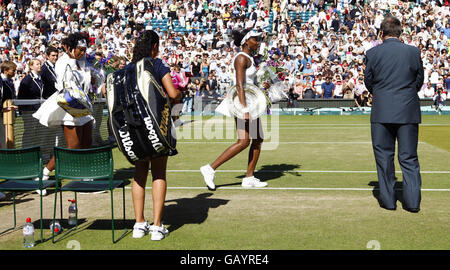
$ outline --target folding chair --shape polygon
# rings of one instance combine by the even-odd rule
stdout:
[[[42,190],[55,185],[55,181],[51,180],[42,181],[42,169],[43,171],[42,155],[39,147],[27,147],[29,148],[15,149],[0,149],[0,179],[4,179],[7,180],[0,183],[0,191],[10,191],[13,195],[13,204],[14,226],[0,233],[0,235],[8,231],[13,230],[16,226],[16,203],[15,198],[17,192],[40,190],[40,194],[42,193]],[[40,219],[41,241],[43,241],[43,218],[42,196],[40,195]],[[33,180],[36,178],[40,179],[37,181]]]
[[[60,193],[61,215],[62,220],[62,191],[72,191],[75,193],[76,207],[78,210],[77,192],[83,192],[110,191],[111,205],[112,235],[112,242],[115,243],[121,239],[127,232],[127,229],[116,241],[114,234],[114,205],[113,190],[118,187],[122,186],[123,194],[123,220],[125,221],[125,180],[113,180],[113,159],[111,146],[105,146],[101,147],[88,149],[69,149],[58,147],[54,147],[55,161],[55,176],[57,187],[63,179],[70,181],[61,187]],[[62,237],[78,227],[78,216],[76,216],[76,222],[75,227],[65,233],[57,240],[55,240],[55,235],[52,231],[52,242],[54,243],[60,240]],[[53,222],[55,222],[57,198],[57,188],[55,194],[54,207]]]

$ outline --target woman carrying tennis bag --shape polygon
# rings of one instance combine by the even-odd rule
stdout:
[[[132,183],[132,196],[136,222],[133,228],[133,238],[140,238],[151,232],[151,240],[161,240],[170,233],[161,222],[166,193],[166,168],[168,156],[177,155],[175,133],[171,117],[170,99],[179,99],[182,95],[173,85],[169,66],[160,59],[156,58],[159,53],[159,36],[153,31],[149,30],[141,33],[134,46],[132,63],[107,77],[106,92],[110,117],[110,123],[119,148],[131,163],[135,164],[134,179]],[[145,190],[150,163],[151,161],[153,209],[153,225],[148,224],[144,216]]]
[[[171,110],[169,98],[160,84],[154,76],[158,76],[155,72],[154,66],[158,64],[158,59],[154,59],[147,57],[142,59],[135,63],[131,63],[124,68],[109,75],[107,79],[107,92],[108,108],[111,116],[110,123],[119,148],[126,157],[129,162],[133,164],[139,160],[144,160],[148,157],[152,158],[176,154],[176,140],[172,134],[172,121],[170,116]]]

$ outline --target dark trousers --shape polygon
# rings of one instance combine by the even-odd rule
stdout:
[[[403,193],[403,206],[406,208],[419,208],[421,199],[421,180],[420,169],[417,152],[418,138],[418,124],[393,124],[371,123],[371,130],[373,149],[376,162],[378,176],[380,193],[379,200],[386,208],[396,208],[396,203],[395,192],[394,188],[395,184],[395,171],[394,162],[395,148],[396,140],[398,143],[398,160],[402,171],[403,177],[402,187]]]

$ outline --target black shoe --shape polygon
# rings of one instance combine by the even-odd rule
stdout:
[[[420,210],[420,208],[405,208],[406,211],[413,213],[418,213]]]

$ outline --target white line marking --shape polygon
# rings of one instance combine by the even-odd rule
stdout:
[[[218,186],[216,190],[220,189],[229,190],[304,190],[327,191],[372,191],[375,189],[373,188],[320,188],[288,187],[284,187],[286,188],[278,187],[251,188],[233,187],[222,187]],[[208,188],[206,187],[167,187],[167,189],[178,190],[208,190]],[[450,191],[450,189],[421,189],[421,191],[443,191],[447,192]],[[146,187],[145,189],[151,190],[153,188],[151,187]],[[127,189],[131,189],[131,187],[124,187]],[[403,190],[401,189],[394,189],[397,190]],[[376,191],[379,188],[375,188]]]
[[[301,142],[289,141],[287,142],[276,142],[279,144],[370,144],[373,142],[324,142]],[[185,144],[206,144],[204,143],[213,144],[225,144],[234,143],[235,141],[188,141],[180,141],[176,143]]]
[[[306,141],[300,142],[302,141],[287,141],[285,142],[277,142],[275,143],[282,144],[372,144],[372,142],[370,141],[353,141],[349,142],[343,141],[338,142],[328,141],[312,141],[310,142]],[[199,140],[201,141],[177,141],[177,143],[182,144],[228,144],[237,142],[235,140],[231,141],[232,140],[224,141],[203,141]],[[417,143],[420,144],[434,146],[425,142],[421,141]],[[268,141],[269,143],[273,143],[274,142]]]
[[[377,173],[377,171],[347,171],[327,170],[265,170],[261,171],[255,171],[258,173],[314,173],[343,173],[366,174]],[[200,173],[200,172],[199,168],[195,170],[167,170],[167,172],[180,173],[188,172],[196,173]],[[450,174],[450,171],[422,171],[419,173],[424,174]],[[216,172],[227,173],[239,173],[246,172],[246,170],[216,170]],[[122,171],[133,171],[133,169],[122,169],[124,170],[119,170]],[[402,173],[402,171],[396,171],[396,173]]]
[[[327,124],[308,124],[292,123],[284,124],[282,123],[278,125],[281,126],[371,126],[371,124],[332,124],[333,123]],[[419,127],[422,126],[450,126],[450,124],[446,124],[442,123],[443,124],[420,124]]]
[[[284,124],[286,123],[280,123],[279,126],[284,127],[295,127],[300,126],[309,127],[307,126],[315,127],[313,126],[320,127],[352,127],[356,126],[365,127],[369,127],[371,126],[370,122],[369,124],[350,124],[352,123],[346,124],[335,124],[331,123],[327,124],[328,123],[320,124],[310,124],[304,123],[306,124],[296,123],[290,123]],[[419,127],[422,126],[450,126],[450,124],[446,124],[442,123],[443,124],[420,124]],[[195,123],[194,121],[195,124],[190,126],[193,126],[197,128],[201,128],[201,124],[203,125],[207,122],[201,123]],[[216,122],[213,124],[230,124],[230,123],[234,124],[234,122]],[[187,125],[184,126],[187,127]]]
[[[266,172],[271,173],[357,173],[355,174],[362,173],[377,173],[377,171],[347,171],[325,170],[285,170],[287,171],[281,170],[265,170],[261,171],[255,171],[258,173],[262,173]],[[450,174],[450,171],[421,171],[421,174]],[[239,172],[246,172],[246,170],[216,170],[216,172],[230,173]],[[166,170],[169,172],[200,172],[200,170]],[[396,173],[402,173],[402,171],[396,171]]]

